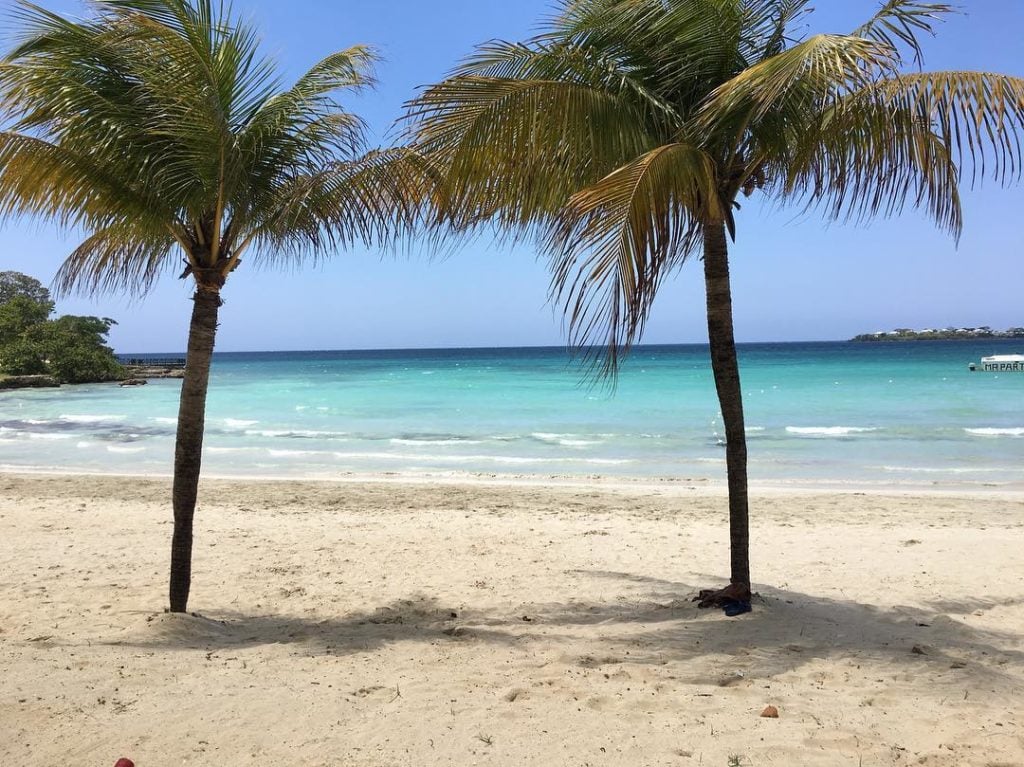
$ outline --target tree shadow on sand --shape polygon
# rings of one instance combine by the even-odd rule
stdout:
[[[1017,634],[970,625],[973,619],[980,623],[988,610],[1020,608],[1024,597],[996,603],[985,599],[944,601],[918,606],[882,606],[763,587],[755,598],[754,613],[729,619],[718,610],[698,610],[691,600],[697,589],[687,584],[610,571],[572,571],[573,576],[641,586],[642,594],[632,601],[524,603],[513,610],[491,606],[446,607],[429,595],[416,595],[374,609],[325,619],[283,615],[250,616],[224,611],[211,612],[208,616],[150,615],[144,630],[130,630],[112,644],[151,648],[216,650],[277,644],[292,645],[308,656],[362,653],[400,642],[494,643],[524,648],[537,641],[563,646],[565,654],[583,667],[624,662],[661,665],[698,660],[707,661],[692,665],[691,683],[722,684],[723,674],[738,673],[748,679],[767,678],[795,670],[816,659],[879,662],[941,675],[965,668],[975,682],[1024,683],[1024,654]]]

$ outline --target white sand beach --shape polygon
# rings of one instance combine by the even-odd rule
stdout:
[[[699,587],[719,585],[727,567],[725,494],[679,483],[569,485],[528,483],[284,482],[205,481],[198,507],[192,616],[163,615],[170,530],[169,480],[115,477],[0,475],[0,679],[0,765],[110,765],[123,755],[142,767],[169,765],[747,765],[910,765],[999,767],[1024,764],[1024,495],[755,491],[752,502],[755,612],[737,619],[695,608],[689,600]],[[759,716],[767,705],[778,707],[777,720]]]

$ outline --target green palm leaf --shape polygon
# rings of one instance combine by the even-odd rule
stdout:
[[[910,48],[915,63],[919,65],[923,63],[923,53],[918,37],[919,33],[934,34],[934,24],[944,16],[954,12],[954,6],[948,3],[922,2],[918,0],[885,0],[874,16],[867,22],[856,29],[852,35],[874,40],[894,49],[901,44]]]
[[[575,346],[605,348],[603,371],[610,374],[617,364],[620,349],[627,347],[642,333],[652,300],[665,273],[683,262],[697,244],[702,220],[723,218],[713,159],[697,148],[684,144],[668,144],[649,152],[573,195],[547,237],[547,249],[554,254],[553,298],[568,307],[570,339]]]

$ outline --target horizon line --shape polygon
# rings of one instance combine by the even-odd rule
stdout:
[[[585,354],[588,350],[603,349],[603,346],[595,345],[575,348],[564,345],[540,344],[523,345],[483,345],[444,347],[440,346],[328,348],[316,349],[253,349],[215,350],[213,355],[242,354],[306,354],[329,353],[462,351],[533,350],[557,350],[572,354]],[[801,345],[825,343],[872,343],[868,341],[854,342],[852,338],[837,339],[773,340],[737,341],[737,347],[770,344],[784,344]],[[644,349],[679,347],[709,347],[708,341],[687,342],[645,343],[632,346],[629,353]],[[905,343],[936,343],[993,341],[997,342],[1012,341],[1020,339],[994,337],[989,338],[939,339],[906,339]],[[135,351],[129,352],[115,351],[115,356],[122,357],[142,355],[185,356],[186,350],[176,351]],[[884,341],[877,341],[888,345],[901,341]]]

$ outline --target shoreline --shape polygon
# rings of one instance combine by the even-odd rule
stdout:
[[[704,477],[654,477],[607,475],[569,475],[481,472],[345,472],[337,476],[258,475],[203,473],[199,484],[214,482],[222,484],[266,483],[323,484],[376,484],[505,487],[517,487],[584,489],[591,488],[613,491],[645,492],[675,489],[682,495],[702,494],[714,497],[727,497],[728,489],[724,478]],[[835,494],[844,495],[950,497],[967,499],[980,495],[1011,500],[1024,500],[1024,484],[1010,483],[926,482],[919,483],[884,481],[871,483],[855,480],[787,480],[761,481],[751,480],[748,484],[750,495],[798,495]],[[31,468],[0,466],[0,478],[65,477],[137,479],[149,481],[170,481],[173,473],[149,473],[76,471],[49,467]]]

